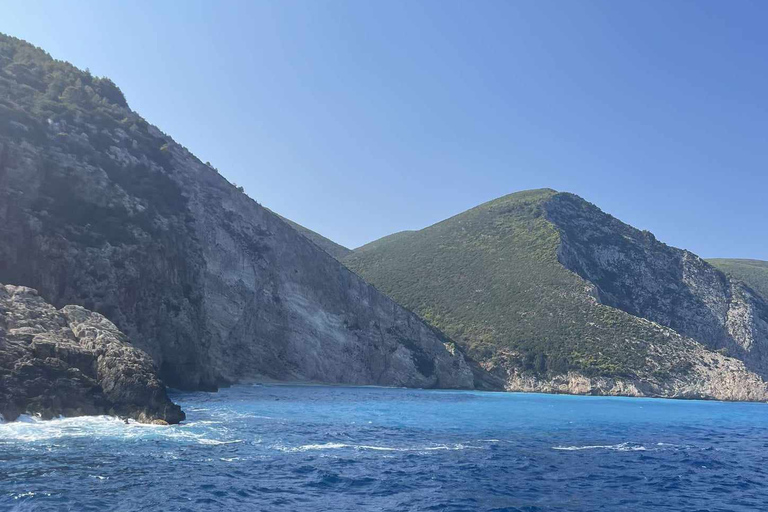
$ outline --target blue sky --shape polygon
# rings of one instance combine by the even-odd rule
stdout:
[[[768,2],[756,1],[449,1],[183,1],[148,2],[0,0],[0,30],[43,47],[55,57],[112,78],[122,88],[132,107],[268,207],[351,248],[396,231],[421,228],[495,197],[519,190],[546,187],[577,193],[628,223],[654,232],[661,240],[707,257],[722,256],[767,259],[768,169]]]

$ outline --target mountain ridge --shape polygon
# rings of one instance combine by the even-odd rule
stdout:
[[[657,241],[653,235],[630,227],[574,195],[545,188],[503,196],[416,232],[374,245],[367,251],[353,253],[343,261],[370,282],[429,321],[467,349],[469,354],[490,370],[504,374],[509,389],[652,396],[687,396],[738,399],[739,389],[711,384],[732,371],[748,378],[756,396],[763,396],[764,388],[755,372],[765,376],[764,346],[768,340],[761,318],[767,314],[763,299],[743,288],[696,256]],[[700,361],[715,361],[724,369],[719,376]],[[664,304],[654,304],[654,298],[667,302],[673,313],[666,318]],[[647,278],[659,292],[658,296],[642,285]],[[724,357],[726,350],[739,359]]]
[[[306,238],[307,238],[323,250],[338,260],[343,258],[352,253],[352,250],[342,245],[335,242],[328,238],[285,217],[275,212],[273,212]]]

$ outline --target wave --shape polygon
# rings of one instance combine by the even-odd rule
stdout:
[[[243,442],[242,440],[219,440],[203,438],[197,438],[198,443],[206,445],[218,445],[235,444]]]
[[[59,418],[48,420],[44,420],[38,417],[27,415],[22,415],[15,421],[0,424],[0,437],[5,441],[33,442],[51,440],[67,437],[85,437],[90,436],[97,432],[102,432],[106,434],[113,434],[127,426],[122,420],[108,416],[96,416],[69,418]]]
[[[612,445],[598,445],[576,446],[556,446],[552,447],[553,450],[566,451],[600,450],[598,449],[606,450],[627,452],[628,451],[647,451],[646,447],[642,445],[625,442]]]
[[[186,422],[180,424],[181,427],[185,427],[187,428],[199,426],[216,425],[224,424],[226,422],[222,421],[204,420],[198,420],[200,421]]]
[[[481,447],[461,444],[424,446],[420,447],[394,447],[370,445],[364,445],[328,442],[323,444],[310,444],[293,447],[289,447],[279,444],[271,446],[270,448],[284,452],[301,452],[321,450],[332,450],[347,449],[396,452],[417,452],[440,451],[444,450],[449,451],[469,449],[481,449]]]

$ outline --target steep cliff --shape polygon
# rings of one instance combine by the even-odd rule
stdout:
[[[572,194],[558,194],[546,204],[547,218],[557,226],[562,236],[558,255],[562,264],[594,285],[600,302],[657,323],[698,341],[713,349],[721,349],[744,362],[748,368],[768,378],[768,302],[754,290],[732,279],[701,258],[687,251],[674,248],[660,242],[650,233],[640,231],[606,214],[593,205]]]
[[[374,285],[417,313],[461,344],[475,360],[503,380],[508,390],[746,400],[766,400],[765,382],[768,307],[759,293],[734,281],[691,253],[666,246],[649,234],[625,225],[577,196],[544,189],[517,193],[494,200],[422,230],[389,236],[356,250],[343,261]]]
[[[133,418],[143,422],[177,423],[185,418],[181,409],[169,400],[150,357],[132,345],[125,335],[103,316],[78,306],[67,306],[59,310],[48,304],[33,289],[0,284],[0,414],[6,420],[13,421],[23,412],[35,413],[47,418],[88,414],[110,414]]]
[[[166,384],[186,389],[212,389],[219,385],[261,378],[422,387],[470,388],[474,377],[461,352],[432,327],[373,288],[278,217],[249,198],[210,167],[130,110],[120,90],[109,79],[97,78],[16,39],[0,35],[0,281],[34,287],[53,305],[80,304],[109,318],[155,361]]]

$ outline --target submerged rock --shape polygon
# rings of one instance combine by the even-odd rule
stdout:
[[[186,418],[181,408],[170,400],[149,356],[132,345],[129,339],[104,317],[79,306],[67,306],[58,310],[43,300],[33,288],[0,284],[0,414],[7,421],[13,421],[22,413],[38,414],[46,420],[60,415],[67,416],[106,414],[132,418],[142,422],[162,424],[177,423]]]

